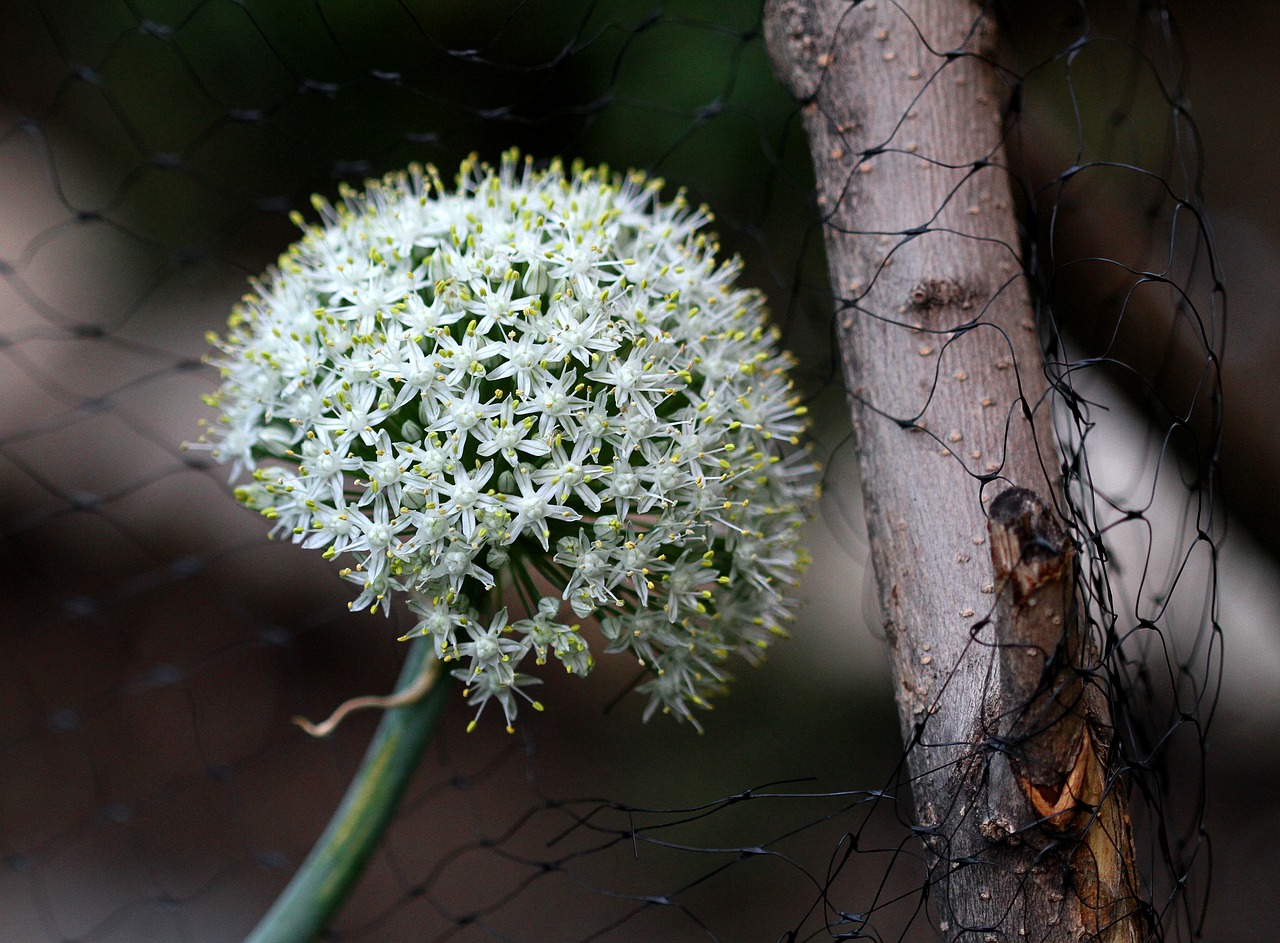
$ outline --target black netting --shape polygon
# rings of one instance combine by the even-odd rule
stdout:
[[[878,608],[841,364],[837,320],[858,311],[907,333],[937,368],[912,414],[855,387],[853,397],[933,438],[933,447],[999,489],[1000,455],[925,421],[965,378],[949,365],[964,332],[927,319],[968,301],[935,284],[908,311],[884,307],[874,277],[831,290],[821,228],[835,208],[819,201],[803,118],[814,102],[796,102],[772,74],[759,4],[725,0],[465,3],[124,0],[91,4],[20,1],[8,5],[0,48],[0,152],[5,210],[0,226],[0,771],[0,940],[45,941],[241,940],[259,920],[323,829],[358,765],[377,718],[357,714],[326,741],[309,740],[289,721],[392,686],[411,617],[349,613],[350,589],[318,555],[264,537],[268,526],[233,501],[225,470],[190,450],[218,376],[201,358],[247,284],[298,236],[290,212],[314,216],[309,198],[422,161],[450,175],[469,152],[494,162],[505,149],[646,169],[712,207],[725,254],[739,254],[794,354],[825,476],[800,620],[760,672],[743,665],[700,736],[659,719],[641,726],[634,665],[603,660],[587,680],[547,675],[548,712],[463,733],[472,712],[455,696],[381,847],[325,937],[336,940],[933,940],[945,874],[972,859],[937,841],[913,805],[911,751],[931,742],[926,721],[904,754]],[[1017,213],[1006,284],[1030,294],[1049,386],[1028,408],[1059,444],[1038,463],[1066,482],[1054,499],[1079,554],[1089,683],[1109,696],[1117,742],[1107,773],[1129,797],[1141,885],[1161,939],[1201,938],[1211,869],[1206,828],[1206,745],[1222,672],[1217,566],[1226,517],[1218,489],[1225,295],[1201,199],[1202,146],[1184,97],[1189,57],[1163,4],[1061,3],[995,9],[1004,37],[992,69],[1012,94],[991,157],[1012,187],[1012,206],[974,184],[923,221],[904,208],[900,225],[873,232],[883,262],[944,227],[944,211]],[[915,154],[908,130],[851,159],[857,188],[876,187],[874,161]],[[898,4],[866,0],[847,14],[887,16],[886,64],[913,23]],[[936,49],[933,69],[914,76],[902,124],[958,58]],[[967,940],[1048,939],[1050,927],[1016,927],[1013,917],[962,935]],[[965,610],[973,658],[995,650],[980,612]],[[1224,928],[1239,926],[1241,898],[1218,887]],[[986,324],[980,300],[965,329]],[[991,404],[1017,421],[1016,403]]]

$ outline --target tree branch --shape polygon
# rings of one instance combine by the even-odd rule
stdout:
[[[1008,91],[994,62],[995,23],[971,0],[773,0],[766,6],[765,34],[777,74],[804,107],[837,313],[836,329],[858,445],[872,556],[892,654],[900,716],[920,828],[931,851],[940,927],[948,939],[1128,940],[1144,935],[1131,869],[1123,793],[1107,778],[1110,744],[1104,699],[1089,716],[1097,691],[1077,671],[1085,651],[1071,615],[1070,547],[1044,510],[1029,531],[989,532],[984,503],[1011,485],[1054,496],[1059,472],[1042,355],[1017,247],[1020,243],[1003,148],[1003,115]]]

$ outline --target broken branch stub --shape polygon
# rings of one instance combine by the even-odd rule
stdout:
[[[1074,548],[1050,509],[1032,491],[1012,487],[991,502],[988,524],[992,560],[998,594],[994,617],[996,643],[1000,652],[1000,729],[994,731],[1019,787],[1045,826],[1061,831],[1070,829],[1078,804],[1070,786],[1080,773],[1082,755],[1088,746],[1085,687],[1074,601]]]
[[[987,823],[999,816],[1007,840],[1019,840],[1041,853],[1063,849],[1069,888],[1077,904],[1081,929],[1092,938],[1118,942],[1147,939],[1149,922],[1135,868],[1132,833],[1122,781],[1110,773],[1113,736],[1108,703],[1093,649],[1085,636],[1076,603],[1075,548],[1054,513],[1033,491],[1012,487],[992,501],[988,523],[992,561],[998,592],[993,618],[1000,657],[1000,715],[989,742],[996,745],[988,770]],[[988,825],[989,838],[1000,838]]]

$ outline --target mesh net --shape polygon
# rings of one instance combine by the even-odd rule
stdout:
[[[355,716],[327,742],[308,741],[288,721],[392,684],[407,624],[347,612],[348,589],[318,555],[264,540],[265,525],[232,501],[224,472],[185,450],[218,377],[200,359],[245,285],[297,236],[288,212],[309,209],[309,195],[425,160],[449,173],[469,151],[493,160],[506,148],[649,169],[712,206],[725,252],[740,254],[798,359],[827,476],[802,620],[761,673],[743,672],[700,736],[659,722],[640,726],[630,670],[602,664],[587,681],[548,678],[557,707],[507,735],[495,723],[463,735],[468,709],[452,704],[381,850],[327,933],[331,940],[934,939],[939,926],[930,891],[938,866],[917,828],[867,558],[855,456],[832,329],[833,297],[800,108],[772,77],[757,5],[713,0],[440,4],[134,0],[93,4],[17,2],[0,45],[5,220],[0,225],[0,581],[0,769],[0,939],[42,941],[238,940],[256,923],[322,829],[356,768],[375,719]],[[1051,408],[1068,481],[1062,509],[1078,548],[1096,672],[1112,695],[1123,778],[1130,786],[1140,870],[1166,939],[1200,936],[1209,869],[1205,833],[1205,740],[1220,673],[1216,562],[1223,521],[1216,486],[1224,296],[1201,206],[1199,140],[1183,99],[1185,57],[1164,7],[1066,3],[1004,11],[1005,73],[1016,92],[1006,138],[1024,242],[1008,247],[1025,265],[1051,382]]]

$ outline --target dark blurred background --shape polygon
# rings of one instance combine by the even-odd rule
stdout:
[[[866,557],[854,458],[829,342],[830,299],[797,108],[771,78],[755,5],[728,0],[440,3],[182,0],[9,1],[0,15],[0,941],[239,940],[283,885],[337,803],[375,721],[357,717],[328,742],[306,741],[287,720],[391,685],[404,626],[346,612],[347,590],[319,556],[264,541],[262,523],[230,501],[224,474],[179,447],[195,437],[217,374],[199,361],[236,298],[297,234],[286,216],[320,193],[422,160],[449,174],[468,151],[493,159],[505,148],[651,169],[713,207],[726,253],[741,254],[798,357],[827,473],[801,622],[759,672],[743,666],[701,735],[662,721],[640,725],[631,667],[602,661],[588,680],[548,677],[547,710],[510,739],[493,725],[464,737],[465,710],[456,703],[387,846],[335,928],[339,939],[697,939],[754,940],[821,925],[820,887],[846,910],[872,913],[884,938],[930,938],[913,890],[922,870],[894,802],[873,792],[892,785],[902,748]],[[1273,186],[1280,123],[1280,12],[1270,3],[1175,2],[1176,40],[1134,32],[1134,5],[1118,2],[1014,8],[1008,17],[1008,61],[1029,76],[1013,169],[1060,214],[1077,256],[1177,255],[1146,185],[1131,182],[1066,193],[1045,187],[1082,153],[1140,164],[1181,192],[1199,171],[1232,310],[1225,345],[1222,469],[1232,517],[1219,547],[1218,613],[1225,635],[1221,703],[1196,705],[1185,776],[1207,776],[1213,883],[1205,933],[1211,939],[1260,938],[1280,922],[1276,789],[1280,787],[1280,438],[1272,432],[1280,401],[1280,304],[1270,289],[1280,257],[1280,197]],[[1164,398],[1120,389],[1109,430],[1088,447],[1092,463],[1149,489],[1150,541],[1116,549],[1117,590],[1179,541],[1187,495],[1175,469],[1156,476],[1145,448],[1169,423],[1153,402],[1176,402],[1204,376],[1204,350],[1151,326],[1111,353],[1136,364]],[[656,834],[692,851],[615,841],[633,819],[603,811],[604,832],[578,827],[558,802],[585,797],[672,810],[782,780],[789,791],[873,790],[841,797],[745,801]],[[1158,657],[1197,666],[1211,692],[1217,652],[1199,651],[1209,570],[1199,559],[1179,579],[1191,601],[1170,615]],[[1131,83],[1136,43],[1186,88],[1200,139],[1171,135],[1170,106],[1150,83]],[[1090,307],[1109,303],[1064,276],[1056,303],[1082,353],[1116,341]],[[1204,454],[1217,417],[1194,414],[1192,438]],[[550,874],[526,863],[553,848],[567,864]],[[738,852],[792,832],[772,856]],[[1193,835],[1200,812],[1169,807]]]

